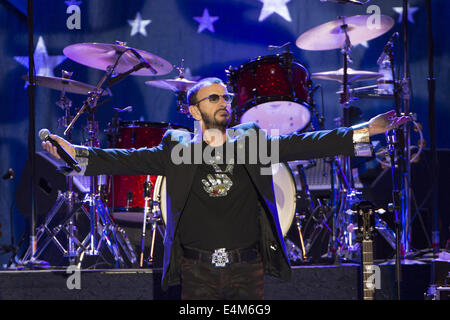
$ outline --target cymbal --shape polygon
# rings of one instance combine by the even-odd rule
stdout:
[[[348,82],[350,83],[358,81],[362,81],[376,79],[382,77],[383,75],[379,73],[375,72],[368,71],[354,70],[348,67],[347,71],[348,77]],[[338,81],[338,82],[343,83],[343,79],[344,69],[343,68],[333,71],[328,71],[316,73],[311,74],[311,78],[318,79]]]
[[[298,37],[296,41],[297,47],[307,50],[323,50],[340,49],[344,47],[345,43],[345,34],[342,29],[343,21],[341,18],[315,27],[305,32]],[[380,15],[379,25],[373,25],[371,20],[368,20],[371,15],[357,15],[355,16],[347,17],[344,19],[347,26],[347,31],[351,44],[354,45],[373,39],[385,33],[393,27],[395,21],[391,17],[384,15]]]
[[[124,45],[118,44],[90,43],[80,43],[67,46],[62,52],[70,59],[83,65],[97,69],[106,71],[109,66],[113,66],[116,62],[120,54],[123,53],[115,69],[115,73],[123,73],[128,71],[141,62],[131,51],[132,49],[149,62],[152,67],[156,72],[155,74],[152,69],[144,68],[132,73],[132,75],[143,76],[156,76],[168,74],[173,68],[171,64],[162,58],[148,52],[128,47]]]
[[[193,87],[193,86],[198,83],[196,81],[192,81],[184,78],[179,77],[179,78],[174,79],[154,80],[146,81],[145,84],[151,86],[176,92],[183,91],[187,91]]]
[[[70,79],[54,77],[46,76],[36,76],[36,85],[56,90],[60,91],[64,91],[67,93],[71,93],[84,95],[88,95],[89,92],[95,91],[96,87],[91,85],[74,80]],[[106,89],[102,94],[102,96],[112,95],[109,89]],[[28,82],[29,80],[28,74],[21,77]]]

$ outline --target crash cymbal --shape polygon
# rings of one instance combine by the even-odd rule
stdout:
[[[141,62],[133,53],[132,49],[143,58],[148,61],[153,69],[143,68],[131,74],[132,75],[143,76],[155,76],[164,75],[172,71],[173,68],[171,64],[165,60],[149,52],[128,47],[123,44],[83,43],[74,44],[64,48],[63,53],[70,59],[83,65],[94,68],[106,71],[109,66],[113,66],[116,62],[120,54],[123,53],[115,70],[116,73],[123,73],[128,71]]]
[[[36,76],[36,85],[56,90],[63,91],[63,90],[67,93],[71,93],[84,95],[88,95],[88,93],[94,91],[96,87],[88,84],[73,80],[64,78],[53,77],[47,76]],[[112,95],[109,89],[106,89],[102,94],[102,96]],[[21,77],[28,82],[29,79],[28,74]]]
[[[192,81],[184,78],[179,77],[179,78],[174,79],[154,80],[146,81],[145,84],[151,86],[176,92],[183,91],[187,91],[193,87],[193,86],[198,83],[196,81]]]
[[[358,81],[362,81],[376,79],[382,77],[383,75],[379,73],[375,72],[368,71],[354,70],[348,67],[347,71],[348,77],[348,82],[350,83]],[[338,81],[338,82],[343,83],[343,79],[344,70],[343,68],[333,71],[328,71],[311,74],[311,78],[318,79]]]
[[[345,34],[341,27],[343,24],[343,19],[339,19],[322,24],[305,32],[297,38],[296,43],[297,47],[307,50],[330,50],[343,48],[345,44]],[[345,24],[347,24],[347,31],[351,44],[354,45],[373,39],[385,33],[393,27],[394,21],[391,17],[380,14],[379,25],[372,24],[372,20],[368,20],[372,15],[356,15],[358,16],[345,17]]]

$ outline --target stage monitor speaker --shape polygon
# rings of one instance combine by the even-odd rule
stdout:
[[[49,212],[56,202],[59,192],[64,193],[68,189],[67,181],[67,177],[61,172],[59,168],[65,165],[63,161],[55,159],[47,152],[38,152],[36,155],[35,167],[36,167],[36,205],[36,214],[39,216],[45,215]],[[31,216],[31,194],[30,190],[31,174],[30,160],[28,158],[18,185],[15,198],[17,206],[19,212],[26,216]],[[73,190],[80,197],[89,191],[89,178],[74,176]]]

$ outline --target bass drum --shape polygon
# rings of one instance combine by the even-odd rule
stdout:
[[[281,163],[272,165],[273,181],[276,203],[281,227],[284,238],[291,227],[295,215],[296,205],[296,187],[294,178],[289,168],[285,164]],[[159,175],[154,186],[153,201],[153,216],[161,216],[165,225],[167,221],[167,205],[166,178]]]
[[[311,83],[309,73],[305,66],[293,59],[291,54],[286,53],[279,55],[274,55],[262,57],[252,60],[238,68],[227,70],[230,86],[236,95],[233,108],[235,118],[239,123],[254,122],[273,135],[277,135],[269,130],[278,130],[280,134],[287,134],[303,130],[311,123],[311,109],[308,103],[309,99],[309,87]]]

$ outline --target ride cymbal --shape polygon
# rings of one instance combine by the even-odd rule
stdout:
[[[87,43],[77,43],[64,48],[63,52],[69,59],[86,66],[106,71],[109,67],[114,65],[121,54],[122,55],[115,69],[115,73],[124,73],[130,70],[142,61],[133,53],[135,52],[150,63],[152,68],[143,68],[131,74],[131,75],[142,76],[156,76],[168,74],[173,68],[171,64],[162,58],[145,51],[132,48],[122,44]]]
[[[372,23],[372,15],[358,15],[354,16],[342,18],[319,25],[305,32],[298,37],[296,41],[297,48],[298,47],[305,50],[311,50],[315,51],[326,50],[339,49],[344,47],[346,39],[344,31],[342,27],[345,23],[351,44],[354,45],[373,39],[389,31],[394,26],[394,21],[390,16],[380,15],[380,19]]]

